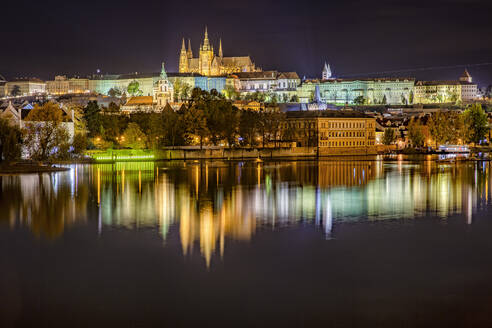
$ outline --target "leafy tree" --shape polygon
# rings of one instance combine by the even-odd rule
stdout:
[[[195,136],[199,138],[200,148],[201,150],[203,147],[203,143],[204,139],[209,133],[207,125],[207,120],[204,111],[200,108],[196,106],[189,107],[185,110],[183,119],[187,128],[187,133],[189,137]]]
[[[395,142],[396,138],[395,130],[392,128],[386,128],[383,135],[383,139],[382,141],[384,145],[389,145]]]
[[[362,95],[357,97],[353,100],[354,104],[360,105],[363,105],[365,103],[365,99]]]
[[[62,109],[55,103],[49,102],[41,106],[37,105],[30,112],[26,118],[24,142],[31,158],[39,160],[46,160],[52,157],[66,157],[68,152],[69,144],[69,135],[66,129],[63,125],[64,119]]]
[[[408,104],[408,100],[406,98],[402,93],[401,95],[401,103],[402,105],[406,105]]]
[[[436,147],[440,144],[449,143],[456,143],[464,137],[464,124],[463,117],[459,113],[452,111],[447,112],[437,112],[432,114],[428,122],[429,131],[432,138],[435,141]]]
[[[20,95],[21,94],[21,90],[19,85],[14,85],[11,92],[11,96],[14,96],[15,97]]]
[[[132,122],[128,124],[128,126],[124,132],[123,137],[122,144],[127,147],[135,149],[141,149],[145,148],[146,142],[146,136],[141,130],[138,124]]]
[[[412,118],[408,126],[408,137],[410,141],[414,147],[423,147],[425,143],[425,136],[423,130],[423,126],[418,118]]]
[[[161,114],[161,118],[163,131],[163,134],[161,142],[163,145],[170,146],[184,145],[186,140],[186,131],[185,122],[183,118],[184,117],[183,113],[179,113],[174,111],[170,106],[166,106],[163,110]]]
[[[464,123],[467,131],[466,136],[466,140],[476,145],[480,143],[486,137],[488,130],[488,122],[487,115],[482,108],[481,104],[473,104],[467,108],[463,114],[464,116]]]
[[[9,161],[21,158],[22,133],[18,126],[14,124],[10,121],[8,119],[0,118],[0,161],[5,160]]]
[[[109,96],[114,98],[115,97],[121,97],[122,93],[118,88],[111,88],[108,92],[108,94]]]
[[[408,103],[411,104],[413,104],[414,100],[414,95],[413,91],[410,91],[408,99]]]
[[[227,84],[223,91],[225,97],[230,100],[239,100],[240,96],[239,92],[232,86]]]
[[[102,136],[105,140],[109,142],[116,143],[118,138],[120,137],[127,127],[130,119],[126,116],[116,115],[100,115],[101,131],[100,136]]]
[[[82,155],[84,152],[88,147],[88,141],[87,136],[81,133],[76,133],[74,136],[72,144],[73,149],[72,152],[75,155]]]
[[[441,144],[446,143],[449,134],[448,129],[449,128],[447,120],[443,112],[437,112],[432,114],[428,122],[428,126],[430,134],[435,143],[436,148]]]
[[[381,104],[385,105],[386,103],[387,105],[387,98],[385,94],[382,99]]]
[[[89,137],[95,137],[101,133],[102,123],[101,115],[100,114],[101,110],[98,105],[96,101],[89,101],[87,105],[83,111],[83,118],[86,124],[87,129]]]
[[[260,113],[255,111],[247,110],[243,110],[240,112],[239,127],[239,134],[244,139],[242,143],[248,145],[252,146],[256,145],[256,140],[255,138],[257,134],[260,121]]]
[[[293,95],[290,100],[291,102],[298,103],[299,101],[299,97],[297,95]]]
[[[131,82],[130,82],[127,88],[128,93],[132,96],[137,96],[142,94],[142,91],[138,88],[140,88],[139,82],[135,80]]]

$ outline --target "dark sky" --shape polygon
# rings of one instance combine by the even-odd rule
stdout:
[[[353,0],[335,1],[281,0],[213,1],[150,1],[146,0],[48,1],[8,1],[2,5],[2,50],[0,54],[0,74],[10,78],[21,76],[34,76],[51,80],[55,74],[91,74],[98,68],[107,73],[148,72],[159,71],[161,61],[165,61],[168,71],[176,71],[182,37],[191,38],[195,55],[203,36],[204,26],[208,25],[211,40],[218,50],[218,38],[222,37],[225,56],[251,55],[256,64],[264,69],[295,70],[300,76],[319,77],[324,60],[329,61],[336,76],[345,77],[383,71],[432,67],[467,65],[474,79],[482,85],[492,83],[492,65],[478,66],[473,65],[492,61],[492,0],[384,0],[362,1]],[[416,77],[420,79],[457,79],[464,67],[455,68],[384,74]]]

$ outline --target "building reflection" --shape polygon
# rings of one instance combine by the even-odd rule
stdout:
[[[99,164],[90,166],[74,166],[69,173],[1,177],[0,207],[8,214],[2,219],[12,227],[27,226],[37,235],[54,239],[75,223],[97,219],[98,232],[104,235],[104,229],[156,229],[165,242],[172,231],[178,232],[184,256],[199,252],[208,266],[215,256],[222,257],[230,240],[249,241],[260,228],[278,229],[301,223],[313,225],[329,238],[336,234],[336,224],[347,221],[401,219],[410,219],[426,216],[436,216],[444,219],[454,214],[462,214],[469,225],[473,222],[473,212],[491,203],[491,163],[472,162],[461,164],[438,164],[434,161],[408,162],[397,158],[388,162],[373,160],[272,162],[192,162]]]

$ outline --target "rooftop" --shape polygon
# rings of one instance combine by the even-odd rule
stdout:
[[[316,118],[320,117],[335,118],[372,118],[372,117],[361,112],[355,111],[331,110],[320,110],[316,111],[292,111],[286,112],[287,118]]]

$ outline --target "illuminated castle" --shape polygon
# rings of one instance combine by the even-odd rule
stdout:
[[[184,37],[183,38],[179,61],[179,73],[197,73],[206,76],[215,76],[240,72],[257,72],[262,70],[256,67],[249,56],[233,57],[223,57],[222,44],[221,39],[219,42],[219,51],[217,56],[214,52],[214,50],[209,41],[207,29],[205,27],[205,33],[203,42],[200,46],[199,50],[199,54],[197,58],[193,58],[190,39],[188,42],[188,49],[186,49]]]

